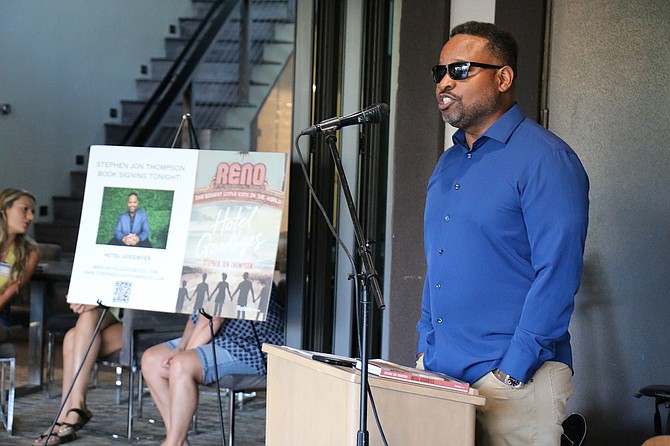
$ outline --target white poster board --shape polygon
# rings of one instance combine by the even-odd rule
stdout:
[[[286,155],[281,153],[215,151],[108,146],[91,146],[83,207],[68,298],[69,303],[102,304],[106,306],[192,314],[201,306],[211,315],[258,320],[265,319],[275,265],[286,183]]]

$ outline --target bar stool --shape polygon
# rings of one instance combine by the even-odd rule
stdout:
[[[670,385],[650,385],[640,389],[635,396],[637,398],[644,396],[653,397],[655,400],[654,427],[655,436],[662,435],[661,417],[659,409],[659,406],[663,404],[666,408],[670,407]],[[670,412],[669,410],[666,421],[666,434],[670,434]]]
[[[14,410],[15,386],[15,364],[16,352],[13,344],[9,343],[2,343],[0,346],[0,417],[5,428],[9,435],[12,435]]]

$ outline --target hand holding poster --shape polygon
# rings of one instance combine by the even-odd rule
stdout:
[[[170,312],[193,313],[202,307],[210,314],[223,317],[265,320],[275,266],[285,191],[286,155],[279,153],[213,151],[99,146],[92,146],[91,151],[82,214],[68,302],[95,304],[99,301],[108,306]]]

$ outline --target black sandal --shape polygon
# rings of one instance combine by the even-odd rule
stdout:
[[[68,411],[66,415],[71,412],[75,412],[79,417],[79,421],[75,423],[62,422],[60,426],[64,426],[64,428],[58,430],[58,435],[61,439],[68,438],[73,435],[73,437],[65,441],[70,441],[74,439],[74,434],[82,428],[88,423],[92,417],[92,413],[90,411],[77,408],[73,408]]]
[[[72,441],[76,438],[76,434],[73,432],[65,436],[61,435],[56,432],[42,434],[35,439],[33,443],[35,445],[45,445],[45,439],[49,438],[49,440],[46,440],[46,445],[50,446],[62,444]],[[56,439],[52,441],[51,438]]]

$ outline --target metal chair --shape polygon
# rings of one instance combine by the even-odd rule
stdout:
[[[234,443],[235,399],[236,394],[241,396],[240,401],[244,403],[244,394],[261,390],[265,390],[267,386],[267,366],[260,339],[256,330],[256,326],[254,321],[248,321],[252,330],[257,346],[259,354],[263,362],[265,373],[260,375],[238,374],[223,375],[218,380],[208,386],[216,389],[218,385],[220,390],[227,394],[229,403],[228,420],[228,446],[233,446]],[[193,417],[192,424],[192,432],[197,435],[197,410]]]
[[[227,394],[228,402],[228,446],[234,446],[235,400],[244,401],[243,395],[248,393],[266,389],[267,385],[267,375],[246,375],[240,374],[238,375],[225,375],[220,378],[218,384],[221,391]],[[197,411],[192,420],[192,432],[197,435]],[[206,387],[216,388],[217,382],[211,384]],[[236,396],[242,396],[242,398],[236,398]]]
[[[667,407],[670,407],[670,385],[650,385],[640,389],[635,395],[636,399],[645,396],[655,398],[654,429],[655,435],[658,436],[662,434],[661,417],[659,408],[661,404]],[[666,421],[666,434],[670,434],[670,411],[669,409]]]
[[[15,388],[15,373],[16,353],[13,344],[9,343],[2,343],[0,346],[0,417],[5,428],[9,435],[12,435],[13,427]]]

